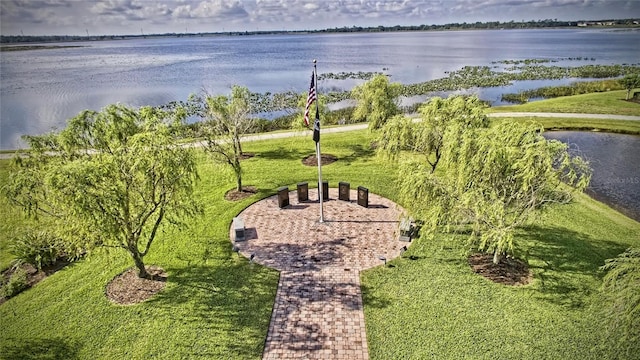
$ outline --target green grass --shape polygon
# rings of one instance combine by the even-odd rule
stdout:
[[[10,252],[8,239],[19,235],[27,227],[30,222],[26,219],[23,213],[16,208],[10,205],[9,201],[4,195],[0,194],[0,207],[2,215],[2,221],[0,221],[0,271],[4,271],[9,267],[13,257]],[[8,182],[10,160],[0,160],[0,189]]]
[[[277,272],[249,262],[232,252],[228,232],[232,218],[249,204],[271,194],[280,186],[293,186],[300,181],[316,182],[317,169],[303,165],[300,159],[314,152],[314,144],[308,136],[247,143],[243,145],[245,151],[256,155],[244,162],[244,184],[258,187],[258,195],[237,203],[224,201],[223,194],[234,187],[234,179],[227,168],[201,159],[198,197],[206,204],[206,216],[191,220],[186,228],[164,228],[146,261],[164,268],[169,274],[166,289],[149,301],[131,306],[118,306],[110,303],[103,294],[108,281],[133,264],[125,254],[112,250],[110,256],[100,251],[64,269],[0,306],[0,357],[13,358],[29,353],[31,358],[128,359],[159,358],[260,359],[267,332],[278,279]],[[549,359],[572,358],[595,359],[605,355],[606,346],[600,342],[602,331],[594,304],[600,280],[598,267],[631,244],[640,245],[640,224],[585,196],[579,196],[575,204],[554,208],[542,215],[537,225],[524,229],[518,239],[535,275],[534,283],[520,288],[494,284],[472,273],[466,263],[465,236],[439,235],[432,241],[415,240],[403,259],[392,260],[395,268],[378,267],[362,273],[362,281],[369,351],[372,359],[423,358],[448,359]],[[395,164],[387,164],[373,156],[367,131],[323,135],[322,151],[339,157],[339,161],[323,168],[323,178],[335,187],[340,180],[366,186],[373,192],[397,201]],[[25,224],[17,212],[0,230],[0,244]],[[0,161],[0,177],[6,179],[6,161]],[[4,214],[8,213],[6,203],[0,203]]]
[[[533,122],[541,124],[545,130],[563,130],[586,131],[598,131],[615,133],[636,134],[640,134],[640,121],[632,120],[619,120],[597,119],[562,118],[528,117],[520,117],[514,118],[492,118],[492,122],[510,121]]]
[[[497,112],[546,112],[569,113],[582,113],[605,114],[640,116],[640,104],[624,100],[626,95],[626,90],[614,91],[570,96],[531,102],[525,104],[495,107],[490,111]]]
[[[556,207],[544,214],[539,224],[525,228],[517,238],[534,274],[534,282],[526,286],[512,287],[495,284],[473,273],[466,260],[465,235],[439,235],[432,241],[416,240],[401,259],[392,260],[393,268],[378,267],[363,273],[362,280],[369,351],[372,359],[598,359],[607,358],[607,346],[601,341],[603,331],[597,310],[597,290],[600,284],[599,268],[607,258],[614,257],[630,245],[640,246],[640,224],[617,213],[585,196],[580,196],[576,203],[563,207]]]
[[[166,289],[151,300],[134,306],[116,306],[105,298],[105,287],[109,280],[131,266],[132,262],[124,253],[111,249],[109,255],[99,250],[87,258],[62,270],[0,306],[0,357],[15,358],[28,353],[34,358],[127,359],[163,358],[256,359],[261,357],[277,287],[278,275],[276,271],[252,264],[232,252],[228,232],[232,218],[249,204],[271,194],[280,186],[293,186],[302,180],[313,183],[317,175],[317,168],[304,166],[301,161],[304,156],[314,153],[314,142],[308,137],[246,143],[245,151],[255,153],[255,157],[245,161],[245,184],[257,186],[259,194],[238,203],[224,201],[224,193],[234,187],[234,180],[227,167],[210,164],[203,156],[200,168],[201,181],[197,195],[206,205],[205,216],[191,220],[187,229],[168,228],[161,232],[146,261],[163,267],[169,274]],[[355,184],[367,184],[372,192],[390,196],[393,191],[393,170],[385,171],[386,166],[373,159],[366,131],[324,136],[323,152],[339,156],[340,160],[324,168],[323,177],[335,186],[338,181],[350,181]],[[0,244],[6,244],[6,238],[24,224],[14,218],[1,228]],[[6,160],[1,162],[0,174],[6,179]],[[8,204],[2,202],[3,214]]]

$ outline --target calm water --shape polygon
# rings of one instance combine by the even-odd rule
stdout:
[[[246,86],[253,92],[307,91],[313,58],[318,59],[318,72],[383,71],[391,75],[394,82],[413,83],[440,78],[467,65],[491,65],[492,61],[513,59],[594,57],[595,61],[564,61],[553,65],[616,64],[632,64],[640,62],[640,31],[575,30],[511,30],[357,34],[257,36],[149,39],[78,43],[87,47],[63,49],[11,52],[2,52],[0,59],[0,150],[24,146],[19,137],[24,134],[37,134],[64,127],[66,120],[86,109],[98,110],[109,104],[119,102],[134,106],[163,104],[173,100],[186,100],[189,94],[205,89],[213,93],[228,93],[233,84]],[[334,87],[347,90],[361,82],[356,80],[326,80],[319,85],[326,89]],[[479,96],[487,100],[496,101],[505,89],[475,89]],[[536,82],[529,84],[515,84],[515,88],[542,86],[549,82]]]
[[[593,175],[588,192],[595,198],[608,204],[636,220],[640,221],[640,136],[591,132],[566,131],[546,132],[545,137],[562,141],[570,145],[572,153],[579,155],[588,160],[593,170]]]

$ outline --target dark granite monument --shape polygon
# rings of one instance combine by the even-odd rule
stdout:
[[[329,199],[329,186],[328,181],[323,181],[322,184],[322,191],[323,201],[325,201]]]
[[[284,186],[279,188],[278,189],[278,206],[281,208],[285,208],[283,207],[289,206],[289,191],[288,187]]]
[[[308,183],[306,182],[301,182],[297,184],[297,192],[298,202],[303,202],[308,201]]]
[[[358,186],[358,197],[357,201],[358,205],[368,208],[368,189],[362,186]]]
[[[339,200],[348,201],[350,201],[350,184],[347,182],[339,182]]]

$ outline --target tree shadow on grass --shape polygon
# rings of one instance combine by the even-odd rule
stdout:
[[[176,346],[184,348],[183,353],[196,357],[218,358],[225,356],[240,358],[256,358],[261,356],[263,343],[269,325],[269,321],[276,290],[277,274],[264,268],[233,259],[210,266],[201,265],[179,268],[166,268],[169,275],[166,290],[147,302],[152,306],[164,309],[174,321],[192,326],[198,334],[205,334],[198,338],[189,338],[175,337]],[[196,347],[190,340],[201,343]]]
[[[369,146],[364,146],[360,144],[351,144],[347,147],[353,152],[351,154],[345,157],[341,157],[341,159],[348,164],[356,161],[361,160],[367,161],[371,159],[375,153],[375,150]]]
[[[380,309],[385,308],[391,305],[391,300],[388,298],[380,296],[380,292],[376,292],[370,287],[365,285],[361,285],[362,297],[364,306]]]
[[[287,149],[282,146],[268,151],[262,151],[256,154],[257,159],[258,158],[272,160],[295,160],[300,159],[308,154],[308,151],[302,152],[304,151]]]
[[[534,272],[534,277],[541,282],[540,290],[542,297],[554,303],[571,307],[583,307],[585,298],[593,291],[593,284],[590,280],[598,279],[600,276],[598,268],[604,264],[605,260],[614,257],[626,248],[622,245],[606,239],[593,239],[586,234],[559,227],[528,226],[524,228],[524,238],[535,241],[528,252],[529,266]]]
[[[25,360],[52,360],[61,359],[69,360],[78,358],[78,353],[81,348],[80,343],[61,338],[35,338],[27,339],[3,338],[0,347],[0,359]]]

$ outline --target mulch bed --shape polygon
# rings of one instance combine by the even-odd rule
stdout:
[[[323,165],[327,165],[332,163],[338,160],[339,159],[335,156],[330,154],[322,154],[321,157],[321,164]],[[302,160],[302,163],[307,166],[317,166],[318,162],[315,153],[314,155],[310,155],[306,157]]]
[[[474,272],[494,282],[506,285],[516,286],[529,284],[532,281],[533,277],[526,263],[518,259],[506,257],[497,265],[493,263],[493,254],[478,253],[469,256],[468,261],[470,266]]]
[[[254,186],[243,186],[241,192],[237,191],[235,188],[226,192],[224,198],[229,201],[238,201],[244,199],[253,195],[257,193],[257,188]]]
[[[117,276],[108,283],[105,290],[106,295],[111,302],[122,305],[128,305],[140,303],[152,297],[165,288],[167,275],[162,268],[155,266],[146,266],[147,271],[152,277],[152,279],[143,279],[138,276],[138,272],[136,268],[129,269]]]
[[[28,263],[23,263],[18,267],[26,271],[27,276],[27,287],[23,291],[28,289],[52,274],[70,264],[70,262],[66,261],[59,261],[54,264],[49,266],[45,266],[40,270]],[[12,266],[1,274],[3,282],[7,281],[18,268]],[[0,304],[2,304],[9,299],[0,298]]]

